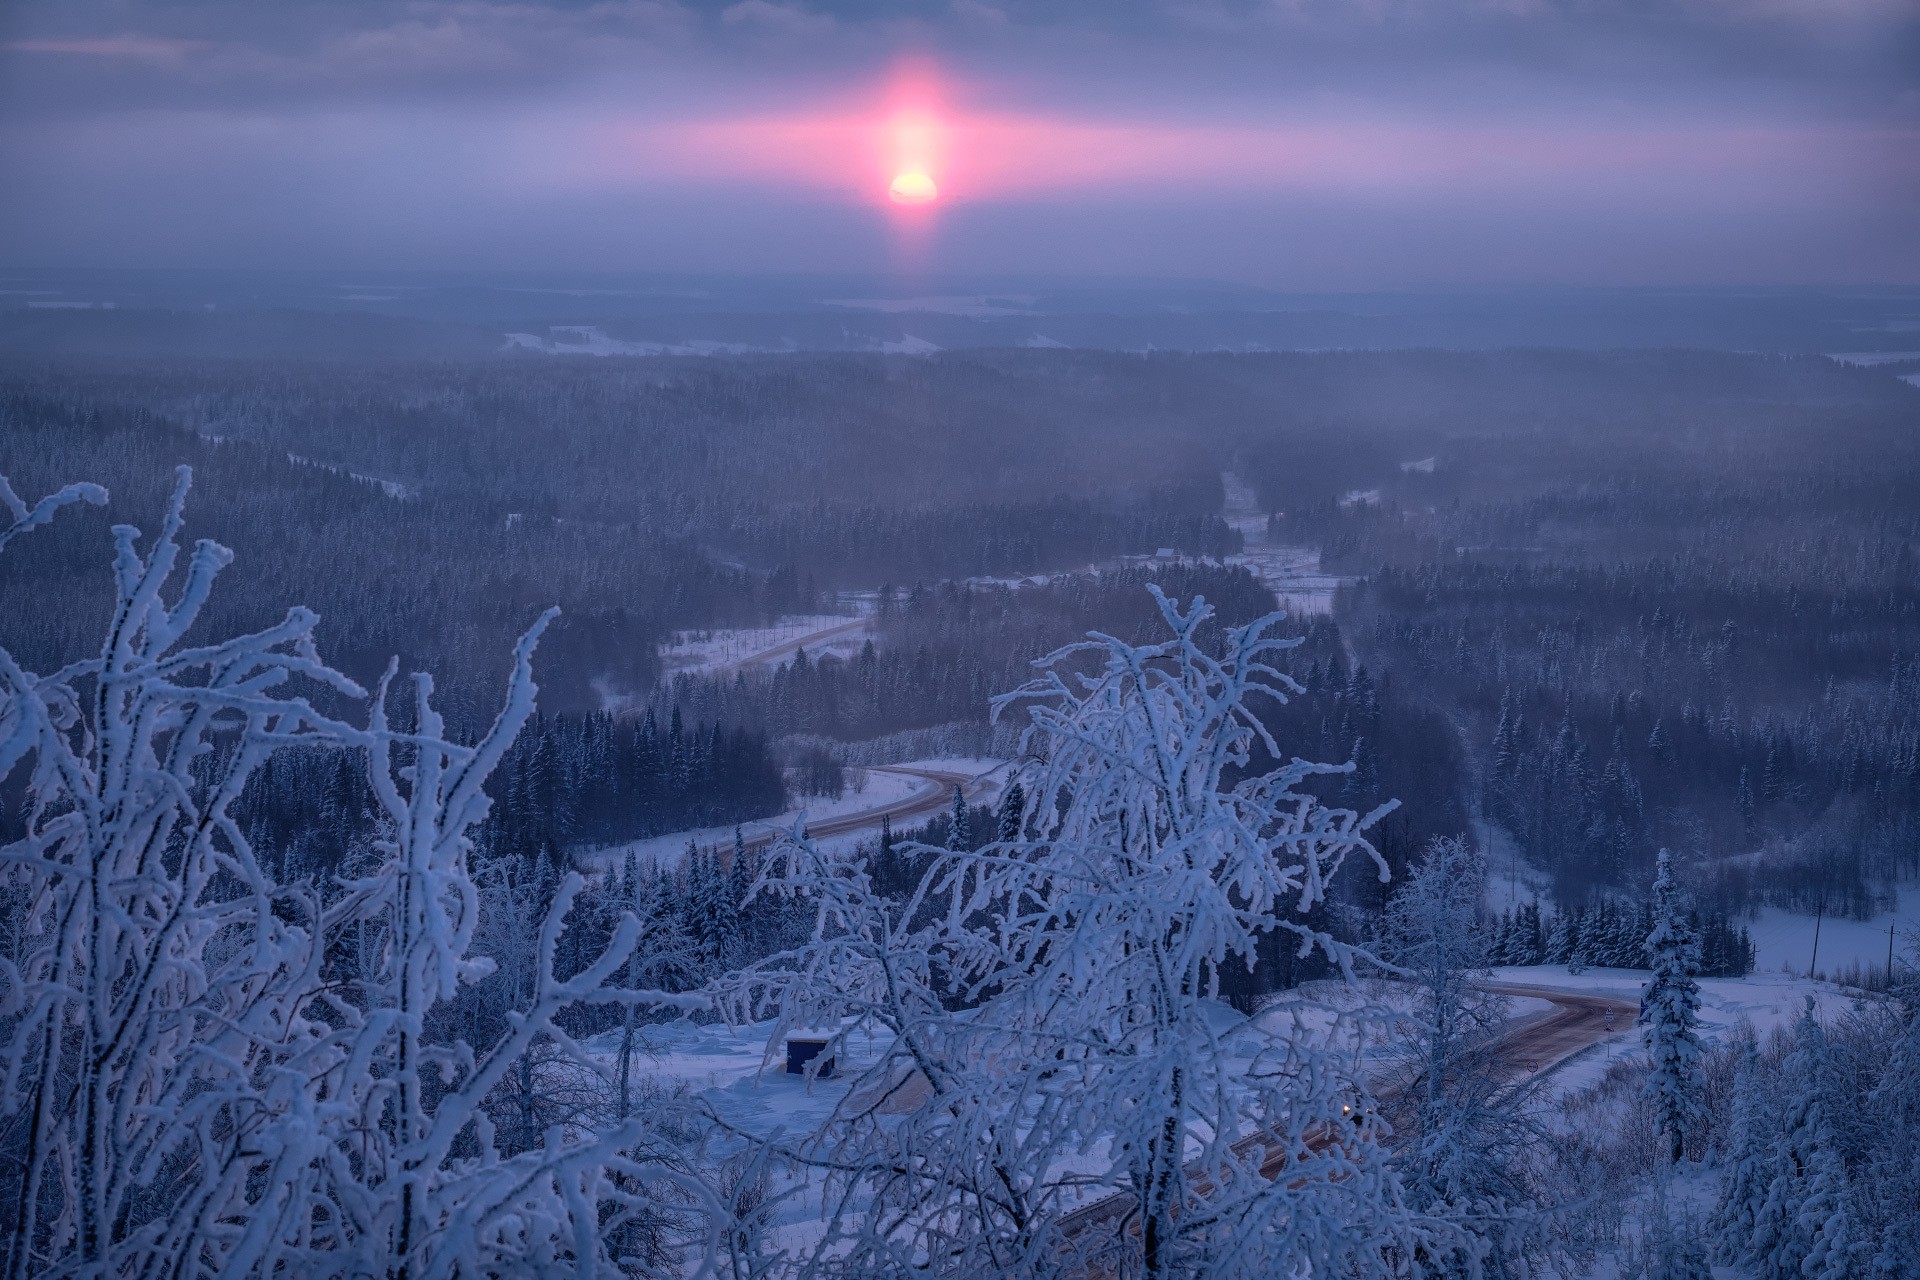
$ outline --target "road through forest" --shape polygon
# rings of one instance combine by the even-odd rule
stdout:
[[[884,821],[898,828],[904,821],[929,817],[949,808],[955,786],[961,788],[963,796],[972,802],[988,785],[992,770],[978,774],[905,765],[868,766],[869,772],[885,772],[923,779],[926,785],[906,796],[880,805],[807,824],[808,834],[817,839],[879,829]],[[747,849],[760,849],[769,845],[782,833],[770,826],[743,836]]]

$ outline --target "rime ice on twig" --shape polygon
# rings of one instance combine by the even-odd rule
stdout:
[[[7,1275],[402,1275],[593,1273],[605,1263],[600,1232],[662,1193],[683,1207],[706,1196],[692,1179],[631,1157],[644,1127],[631,1121],[603,1133],[552,1133],[530,1150],[502,1155],[482,1104],[491,1085],[538,1038],[576,1054],[553,1018],[567,1004],[600,999],[688,1005],[689,998],[601,990],[635,945],[641,926],[628,914],[605,953],[565,983],[553,979],[553,949],[579,880],[570,878],[542,929],[534,997],[512,1015],[512,1033],[484,1054],[427,1028],[436,1008],[484,967],[468,953],[478,912],[466,834],[486,813],[482,783],[534,707],[531,656],[545,617],[520,640],[505,703],[489,734],[471,748],[445,739],[426,677],[415,677],[411,730],[388,723],[389,670],[365,729],[336,720],[285,688],[296,677],[348,700],[366,694],[317,656],[313,613],[296,607],[275,627],[198,647],[178,649],[232,553],[205,540],[179,565],[189,471],[183,467],[159,536],[143,554],[136,529],[114,528],[116,607],[99,655],[40,677],[0,650],[0,783],[24,768],[25,800],[18,837],[0,849],[7,931],[0,944],[0,1217]],[[387,833],[367,874],[344,884],[276,883],[228,812],[253,772],[272,752],[296,743],[367,751]],[[46,522],[67,502],[106,500],[98,486],[72,485],[30,508],[0,481],[11,522],[0,544]]]

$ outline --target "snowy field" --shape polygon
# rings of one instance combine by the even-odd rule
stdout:
[[[1887,963],[1890,925],[1896,961],[1908,944],[1905,935],[1920,929],[1920,884],[1901,888],[1895,910],[1864,921],[1815,917],[1766,908],[1748,926],[1757,950],[1756,970],[1763,973],[1789,972],[1804,975],[1814,966],[1820,976],[1830,976],[1856,964],[1865,969],[1883,969]],[[1819,934],[1817,960],[1814,947],[1816,924]]]
[[[1243,566],[1279,598],[1280,607],[1292,616],[1318,616],[1331,614],[1335,590],[1347,579],[1322,572],[1320,552],[1317,548],[1268,542],[1268,521],[1251,487],[1230,472],[1222,475],[1226,496],[1222,514],[1227,523],[1244,537],[1243,553],[1228,558],[1228,563]]]
[[[921,312],[982,318],[989,317],[1005,317],[1038,314],[1031,309],[1037,296],[1025,294],[1005,295],[942,295],[906,298],[856,298],[823,300],[824,305],[894,314]]]
[[[826,655],[848,657],[856,655],[869,634],[870,618],[844,615],[788,616],[770,627],[675,631],[659,651],[663,676],[708,674],[790,660],[796,648],[806,647],[811,657]]]

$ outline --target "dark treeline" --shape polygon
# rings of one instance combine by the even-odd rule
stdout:
[[[761,736],[715,724],[686,726],[676,711],[664,727],[650,713],[639,719],[598,713],[581,716],[540,714],[526,726],[486,785],[494,804],[477,833],[477,845],[490,857],[546,858],[558,866],[568,865],[570,848],[635,840],[691,828],[749,821],[778,814],[787,803],[784,779]],[[373,834],[374,799],[367,790],[363,757],[349,750],[291,749],[276,754],[250,782],[233,812],[253,847],[270,851],[284,876],[334,870]]]
[[[1238,537],[1217,518],[1224,466],[1253,483],[1284,541],[1322,547],[1327,568],[1366,576],[1294,657],[1309,693],[1277,716],[1287,751],[1356,764],[1352,794],[1406,802],[1382,831],[1390,847],[1496,820],[1569,906],[1635,892],[1661,845],[1680,853],[1704,902],[1723,910],[1757,903],[1870,912],[1920,857],[1920,393],[1888,374],[1817,360],[1707,353],[1371,352],[1250,356],[979,351],[920,358],[852,356],[409,363],[211,361],[12,363],[0,372],[0,466],[27,492],[87,476],[112,489],[108,511],[80,510],[15,547],[0,566],[7,599],[69,601],[71,608],[0,609],[0,640],[38,670],[91,651],[104,618],[104,525],[152,526],[180,461],[196,467],[195,527],[241,552],[201,625],[211,635],[267,625],[288,591],[318,610],[326,655],[369,684],[390,658],[437,673],[450,722],[471,733],[499,687],[509,640],[549,603],[565,611],[539,653],[549,757],[613,759],[587,738],[666,735],[677,707],[689,742],[722,732],[722,773],[668,795],[572,762],[562,802],[503,802],[499,822],[539,821],[553,840],[594,841],[750,816],[774,803],[769,756],[802,768],[804,789],[832,789],[832,751],[795,754],[782,740],[852,741],[984,718],[988,698],[1026,680],[1031,660],[1091,628],[1144,636],[1147,575],[1180,596],[1203,592],[1236,621],[1266,610],[1265,592],[1238,571],[1133,567],[1018,587],[936,585],[896,594],[866,653],[657,690],[657,643],[672,630],[748,626],[815,609],[837,588],[1042,573],[1170,547],[1201,555],[1232,551]],[[515,757],[516,794],[541,795],[551,764]],[[655,709],[655,726],[586,717],[638,701]]]
[[[1244,569],[1208,563],[1129,564],[1099,573],[1068,574],[1020,585],[951,583],[882,591],[872,638],[854,658],[814,657],[802,651],[771,671],[679,678],[660,691],[660,715],[677,708],[689,719],[744,725],[776,738],[802,733],[846,742],[956,721],[985,721],[993,696],[1014,689],[1032,677],[1032,661],[1097,630],[1139,643],[1159,634],[1162,625],[1146,586],[1150,581],[1178,599],[1202,595],[1218,609],[1214,627],[1241,625],[1274,609],[1273,596]]]
[[[1900,645],[1920,646],[1916,592],[1769,591],[1771,608],[1714,574],[1688,581],[1661,564],[1611,570],[1457,564],[1380,570],[1350,605],[1368,647],[1470,723],[1482,764],[1485,811],[1515,835],[1533,862],[1555,872],[1570,897],[1644,878],[1659,846],[1681,847],[1715,860],[1704,872],[1736,902],[1755,892],[1780,905],[1867,913],[1876,908],[1884,885],[1915,872],[1920,796],[1920,659],[1901,655]],[[1764,849],[1770,874],[1741,858]]]
[[[557,362],[535,358],[432,364],[213,362],[13,367],[6,381],[20,393],[59,403],[140,409],[207,437],[246,441],[389,482],[420,498],[461,503],[485,520],[526,527],[557,519],[655,546],[689,542],[768,572],[786,563],[825,586],[872,586],[882,580],[1030,571],[1169,545],[1215,553],[1234,540],[1218,518],[1220,457],[1165,399],[1113,381],[1101,356],[1085,371],[1042,362],[798,356]]]
[[[69,607],[0,610],[0,639],[31,669],[52,669],[97,647],[109,606],[106,526],[125,522],[153,534],[180,463],[194,467],[193,529],[235,549],[236,557],[195,630],[222,636],[270,625],[290,596],[321,614],[320,642],[328,659],[370,687],[394,654],[409,668],[433,671],[450,722],[476,732],[504,681],[511,640],[550,604],[564,611],[541,645],[542,702],[550,711],[598,707],[596,684],[643,691],[657,672],[655,640],[673,625],[709,624],[716,617],[748,625],[801,604],[795,589],[779,599],[779,580],[717,563],[691,546],[665,548],[636,536],[551,522],[506,525],[457,500],[390,498],[375,484],[289,460],[254,444],[206,441],[151,413],[0,391],[0,466],[21,492],[44,492],[82,476],[108,487],[109,507],[79,509],[11,549],[0,565],[0,587],[10,599],[59,600]]]
[[[1894,378],[1818,361],[1672,355],[1629,362],[1625,389],[1640,386],[1637,408],[1614,386],[1589,407],[1537,405],[1533,424],[1519,411],[1421,438],[1422,466],[1374,473],[1363,501],[1315,500],[1276,517],[1271,526],[1324,548],[1327,565],[1366,577],[1340,600],[1341,619],[1371,664],[1414,685],[1457,726],[1470,749],[1476,801],[1553,880],[1560,901],[1576,905],[1644,883],[1658,847],[1684,851],[1697,892],[1722,908],[1767,904],[1861,915],[1886,908],[1893,884],[1920,871],[1920,396]]]
[[[554,852],[576,844],[609,844],[676,831],[768,817],[781,811],[786,801],[784,782],[763,737],[716,723],[686,725],[676,711],[663,726],[650,712],[638,720],[604,713],[561,717],[539,716],[524,729],[488,785],[500,799],[481,835],[496,848]]]
[[[1604,900],[1590,907],[1560,912],[1543,911],[1536,901],[1502,911],[1488,920],[1488,960],[1495,965],[1567,964],[1576,974],[1587,966],[1645,968],[1649,962],[1645,943],[1654,926],[1652,900],[1643,899],[1630,905],[1626,901]],[[1685,920],[1695,948],[1697,977],[1741,977],[1753,971],[1754,946],[1746,928],[1735,923],[1726,913],[1690,911]]]
[[[236,630],[265,623],[263,603],[291,580],[323,618],[334,661],[369,682],[395,652],[410,666],[436,670],[452,722],[464,725],[496,691],[511,637],[548,603],[565,610],[543,647],[543,704],[551,710],[592,711],[610,694],[643,694],[656,677],[656,644],[673,629],[757,625],[817,609],[827,588],[1071,567],[1169,546],[1201,555],[1232,551],[1238,539],[1219,518],[1218,459],[1160,403],[1114,389],[1083,394],[1080,378],[903,360],[811,356],[803,360],[551,362],[510,360],[428,365],[226,362],[10,365],[0,371],[0,467],[27,491],[88,475],[112,491],[110,511],[79,513],[8,558],[10,583],[75,599],[77,609],[5,616],[3,639],[27,660],[57,665],[95,635],[101,530],[107,522],[152,523],[180,462],[196,467],[198,527],[244,553],[206,625]]]

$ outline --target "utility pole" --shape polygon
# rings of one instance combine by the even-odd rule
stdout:
[[[1808,977],[1812,979],[1817,978],[1817,957],[1821,926],[1824,910],[1824,896],[1818,905],[1816,917],[1816,928],[1814,936]]]

